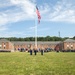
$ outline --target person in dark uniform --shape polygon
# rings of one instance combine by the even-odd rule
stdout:
[[[32,55],[32,50],[30,48],[30,55]]]
[[[34,55],[38,54],[37,53],[37,50],[35,48],[34,50]]]
[[[43,49],[41,49],[41,55],[43,55]]]

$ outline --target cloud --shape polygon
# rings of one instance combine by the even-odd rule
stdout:
[[[28,29],[30,30],[35,30],[35,26],[33,26]]]
[[[3,33],[1,32],[5,31],[9,29],[5,26],[0,26],[0,32]]]
[[[0,2],[0,8],[3,8],[3,10],[0,10],[0,17],[1,21],[0,19],[0,25],[4,25],[10,23],[16,22],[24,20],[34,19],[34,14],[35,16],[34,12],[35,4],[29,0],[5,0],[7,1],[3,0],[4,1]],[[2,5],[2,3],[3,3],[3,4]]]
[[[31,17],[31,16],[35,16],[34,15],[35,4],[29,0],[11,0],[11,3],[15,5],[20,8],[22,9],[20,10],[26,14]]]
[[[57,2],[55,6],[51,7],[48,5],[46,6],[48,7],[44,6],[47,8],[45,8],[47,12],[42,13],[47,15],[45,15],[43,20],[49,21],[60,22],[64,22],[75,23],[75,2],[74,4],[73,0],[72,1],[68,0],[61,0]],[[49,9],[49,7],[50,7],[50,8]],[[44,10],[44,9],[43,8],[43,10]],[[43,11],[42,10],[42,12],[43,12]]]
[[[12,23],[18,22],[26,20],[34,20],[35,18],[35,6],[36,0],[0,0],[0,32],[5,31],[6,31],[10,28],[8,28],[10,24],[11,26],[11,24],[13,25]],[[44,3],[43,5],[39,5],[38,7],[42,18],[41,19],[42,21],[46,21],[51,22],[49,21],[58,22],[62,22],[75,23],[75,1],[73,0],[56,0],[58,1],[54,4],[56,5],[53,5],[49,3]],[[16,32],[11,32],[14,34],[11,34],[11,36],[16,35],[14,36],[18,35],[16,34],[21,35]],[[6,36],[10,35],[9,31],[7,34],[6,32]],[[34,27],[31,27],[30,30],[34,30]],[[0,35],[4,36],[1,34],[0,34]],[[42,31],[43,31],[43,30],[39,30]],[[45,30],[47,29],[43,29]]]
[[[4,0],[0,2],[0,8],[4,9],[2,10],[0,10],[0,25],[5,25],[9,23],[17,22],[25,20],[33,20],[35,16],[35,10],[34,12],[35,8],[35,4],[36,0]],[[48,21],[59,21],[57,22],[62,21],[71,22],[75,23],[74,18],[75,20],[75,9],[74,11],[75,7],[73,0],[72,1],[68,0],[59,0],[59,2],[58,0],[54,6],[50,5],[52,4],[44,3],[44,5],[40,5],[39,8],[42,18],[41,20]]]
[[[41,32],[42,30],[42,32],[50,30],[50,28],[41,28],[37,31]]]
[[[25,33],[20,31],[21,32],[17,31],[13,31],[9,32],[8,31],[6,32],[2,32],[2,34],[0,30],[0,37],[20,37],[18,36],[23,37],[27,36],[26,35]]]

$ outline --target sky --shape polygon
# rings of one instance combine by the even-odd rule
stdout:
[[[60,37],[74,37],[75,35],[75,0],[0,0],[0,37],[35,37],[35,25],[37,25],[37,36],[40,37],[45,36],[43,37],[48,36],[55,36],[59,37],[59,31],[60,33]],[[38,8],[41,16],[40,24],[38,24],[38,19],[36,13],[36,4]]]

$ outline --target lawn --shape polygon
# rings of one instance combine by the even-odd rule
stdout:
[[[0,75],[75,75],[75,53],[65,52],[66,53],[61,52],[63,53],[59,52],[60,53],[54,52],[44,53],[44,55],[41,55],[39,52],[35,57],[34,53],[31,57],[31,55],[28,54],[30,53],[24,52],[15,52],[13,53],[0,53]]]

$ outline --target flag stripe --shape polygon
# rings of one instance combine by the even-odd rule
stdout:
[[[38,19],[38,23],[40,23],[40,19],[41,19],[40,13],[37,6],[36,7],[36,12]]]

